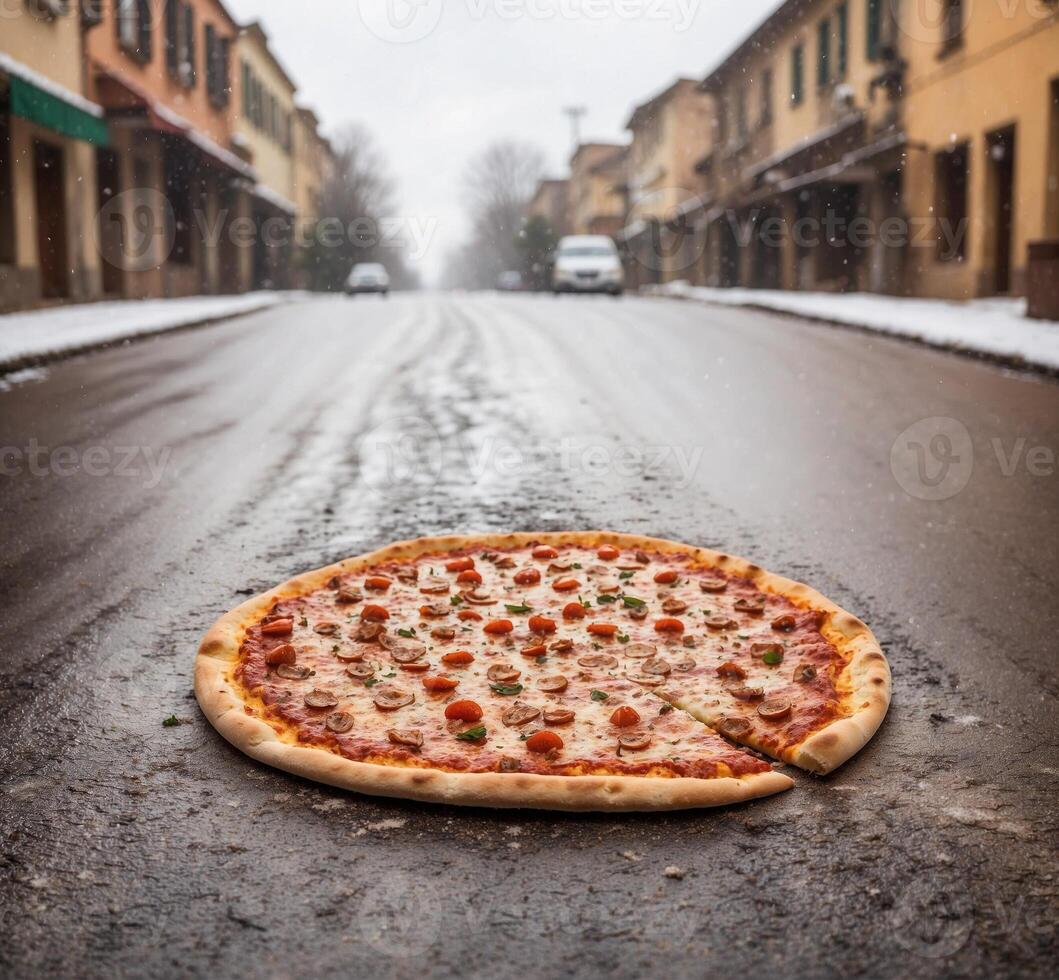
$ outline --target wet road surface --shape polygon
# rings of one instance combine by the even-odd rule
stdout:
[[[51,365],[41,378],[0,390],[0,515],[4,545],[0,600],[0,924],[4,975],[163,976],[705,976],[762,973],[809,976],[1051,975],[1059,948],[1057,855],[1059,583],[1059,384],[898,342],[751,312],[664,301],[426,296],[378,301],[312,300]],[[826,780],[795,773],[796,789],[775,798],[717,811],[617,816],[462,810],[359,797],[268,770],[230,749],[199,715],[190,687],[197,638],[227,607],[298,572],[418,534],[572,528],[636,531],[726,549],[811,584],[867,620],[883,643],[894,670],[894,707],[868,749]]]

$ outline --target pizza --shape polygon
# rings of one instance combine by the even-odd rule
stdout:
[[[602,531],[426,538],[397,544],[299,576],[227,613],[207,633],[198,652],[194,687],[203,712],[224,737],[253,758],[300,776],[365,793],[466,805],[584,810],[648,810],[720,805],[773,794],[794,784],[777,766],[785,762],[817,774],[827,774],[862,748],[879,727],[890,702],[890,668],[869,627],[813,590],[730,555],[665,540]]]

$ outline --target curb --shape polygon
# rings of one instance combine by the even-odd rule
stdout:
[[[17,356],[6,360],[0,359],[0,376],[28,368],[42,366],[83,354],[119,346],[168,334],[197,329],[222,323],[286,304],[291,300],[280,300],[242,309],[225,314],[219,314],[185,322],[169,327],[151,328],[106,340],[93,341],[64,348]]]
[[[795,320],[854,331],[916,346],[949,353],[1013,370],[1059,380],[1059,367],[1027,360],[1017,355],[1009,355],[930,340],[912,335],[881,330],[870,326],[827,317],[774,308],[766,304],[752,303],[726,304],[691,296],[672,295],[661,293],[641,293],[642,298],[671,300],[694,303],[716,309],[739,310],[749,310]]]

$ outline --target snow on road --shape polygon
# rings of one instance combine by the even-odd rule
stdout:
[[[914,339],[936,346],[1018,361],[1052,371],[1059,370],[1059,323],[1027,319],[1025,300],[1000,298],[976,300],[964,303],[857,293],[844,294],[694,287],[680,280],[652,290],[652,294],[701,301],[721,305],[763,308]]]
[[[52,356],[78,351],[138,336],[207,322],[270,307],[297,295],[272,292],[256,292],[237,296],[204,296],[174,299],[108,302],[66,306],[0,316],[0,370]]]

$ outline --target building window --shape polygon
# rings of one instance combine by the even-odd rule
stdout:
[[[943,56],[961,47],[963,43],[964,21],[964,5],[962,0],[943,0],[942,19],[942,44],[941,55]]]
[[[196,72],[194,11],[190,3],[179,0],[167,0],[165,12],[166,18],[166,61],[168,73],[173,80],[188,88],[194,87],[196,79]]]
[[[772,100],[773,80],[773,73],[771,69],[765,69],[762,74],[761,89],[760,120],[760,126],[763,128],[768,127],[773,122],[773,104]]]
[[[836,41],[835,64],[835,77],[840,79],[846,76],[848,69],[848,7],[846,3],[842,3],[836,10]]]
[[[167,146],[164,159],[166,196],[171,207],[174,225],[173,232],[173,246],[169,256],[170,261],[183,265],[190,265],[193,259],[192,248],[193,208],[191,166],[189,158],[173,146]]]
[[[150,62],[152,55],[152,0],[116,0],[115,21],[118,40],[122,48],[129,54],[143,63]]]
[[[792,71],[791,84],[791,101],[793,105],[800,105],[804,100],[805,93],[804,88],[804,45],[798,44],[793,48],[791,66]]]
[[[879,60],[881,52],[882,36],[882,0],[867,0],[866,49],[867,59],[871,62]]]
[[[818,87],[826,87],[830,81],[831,67],[830,63],[831,57],[831,24],[829,18],[825,18],[818,24],[818,46],[817,79]]]
[[[746,143],[749,133],[747,98],[747,90],[746,86],[740,86],[737,91],[736,96],[736,123],[738,140],[740,144]]]
[[[205,47],[206,83],[208,96],[211,103],[218,108],[225,108],[230,102],[230,39],[218,36],[213,24],[206,24],[204,32]]]
[[[965,143],[937,153],[935,157],[935,208],[937,248],[937,256],[940,261],[962,261],[966,256],[966,236],[968,216],[969,162],[969,146]]]

